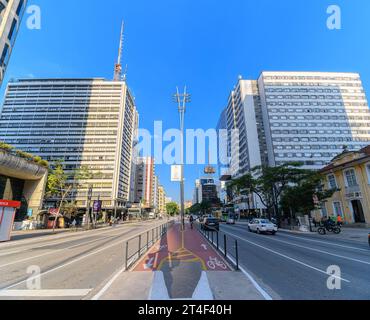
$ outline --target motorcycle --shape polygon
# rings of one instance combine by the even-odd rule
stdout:
[[[326,235],[327,232],[333,232],[335,234],[340,234],[341,232],[341,227],[338,225],[333,224],[329,224],[323,225],[325,224],[320,224],[319,228],[318,229],[318,233],[321,235]]]

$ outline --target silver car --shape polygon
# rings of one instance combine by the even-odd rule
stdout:
[[[266,233],[270,233],[274,235],[277,233],[278,229],[277,225],[273,224],[270,220],[264,219],[254,219],[248,224],[248,228],[250,232],[256,232],[257,234]]]

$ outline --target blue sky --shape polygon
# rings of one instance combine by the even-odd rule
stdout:
[[[192,95],[192,102],[188,109],[186,121],[186,128],[211,128],[216,126],[221,111],[225,105],[229,93],[236,83],[238,75],[248,78],[257,78],[261,71],[275,70],[360,72],[366,92],[370,93],[370,0],[337,0],[333,1],[319,0],[230,0],[226,1],[204,0],[104,0],[65,0],[61,2],[52,0],[30,0],[29,4],[39,5],[42,13],[42,30],[28,30],[23,22],[11,60],[1,94],[3,94],[6,81],[12,78],[39,77],[97,77],[112,78],[114,62],[116,58],[121,19],[125,20],[126,25],[124,63],[129,65],[128,79],[129,85],[136,97],[141,120],[141,127],[152,130],[154,120],[162,120],[165,128],[178,128],[177,110],[171,99],[177,85],[187,85]],[[327,7],[333,4],[340,5],[342,12],[342,30],[331,31],[326,27]],[[179,186],[170,182],[170,170],[168,166],[157,166],[157,172],[170,197],[178,200]],[[186,198],[191,200],[194,181],[203,168],[196,166],[186,166]]]

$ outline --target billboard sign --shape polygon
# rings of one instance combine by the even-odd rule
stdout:
[[[171,181],[174,182],[181,182],[182,165],[172,165],[171,168]]]

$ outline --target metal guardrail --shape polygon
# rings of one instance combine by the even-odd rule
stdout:
[[[145,253],[149,251],[149,249],[153,247],[155,243],[159,240],[166,234],[168,230],[174,223],[173,221],[170,221],[153,228],[127,240],[125,244],[125,267],[126,271],[140,259]]]
[[[221,234],[218,230],[203,230],[200,224],[196,224],[198,230],[213,246],[218,251],[230,262],[234,265],[236,270],[239,270],[239,255],[238,240],[232,237],[225,234]]]

